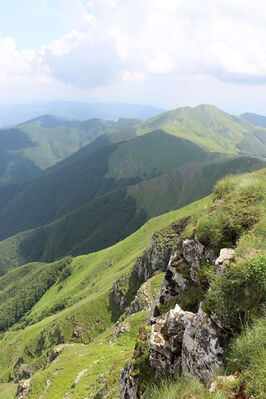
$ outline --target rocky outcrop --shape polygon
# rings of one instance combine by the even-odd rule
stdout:
[[[182,263],[181,252],[177,250],[170,258],[168,266],[166,271],[165,276],[153,306],[152,306],[150,314],[148,318],[148,323],[153,324],[160,319],[161,315],[160,309],[160,304],[165,304],[171,302],[178,295],[183,292],[187,289],[189,285],[189,281],[185,278],[178,271],[178,266]]]
[[[145,310],[150,310],[153,304],[153,298],[150,291],[150,281],[147,282],[143,283],[137,292],[135,298],[131,303],[129,308],[128,315],[136,313]]]
[[[31,383],[30,379],[26,379],[26,380],[20,382],[18,385],[16,396],[16,399],[22,399],[28,397],[30,393],[31,387]]]
[[[24,359],[25,358],[19,357],[13,368],[14,376],[15,376],[15,380],[19,381],[20,380],[27,380],[32,376],[32,372],[30,368]]]
[[[184,240],[182,243],[182,250],[177,250],[171,255],[164,279],[149,316],[148,321],[151,325],[152,324],[159,320],[161,316],[160,306],[171,302],[177,299],[177,296],[183,293],[192,285],[199,285],[199,278],[198,276],[204,261],[210,264],[215,264],[216,258],[214,252],[210,249],[202,245],[196,238],[189,240]]]
[[[215,265],[217,266],[217,270],[216,272],[219,276],[224,277],[226,273],[226,265],[232,260],[234,256],[235,250],[231,248],[222,248],[220,251],[219,257],[216,260]]]
[[[223,364],[222,358],[223,350],[221,345],[222,339],[222,332],[220,327],[202,310],[202,306],[200,306],[198,313],[191,319],[191,323],[187,325],[183,335],[182,350],[182,369],[183,373],[189,373],[200,378],[204,383],[209,384],[217,372],[222,368]]]
[[[190,265],[190,277],[193,282],[198,284],[199,280],[197,275],[201,268],[203,259],[210,263],[215,264],[216,258],[214,252],[210,249],[204,246],[198,241],[196,235],[195,238],[191,240],[188,239],[183,241],[182,246],[182,253],[184,258]]]
[[[49,358],[49,362],[53,362],[61,353],[63,349],[63,345],[58,345],[60,346],[55,347],[50,354]]]
[[[138,391],[138,377],[133,375],[132,370],[130,365],[126,367],[121,371],[119,379],[120,389],[120,399],[137,399],[139,398]]]
[[[123,313],[127,306],[125,299],[126,293],[124,287],[124,283],[123,279],[120,279],[115,282],[114,282],[111,290],[110,291],[110,301],[115,304],[118,308],[119,313]]]
[[[162,321],[153,325],[149,343],[150,359],[151,366],[155,368],[159,374],[171,377],[175,377],[182,372],[184,374],[189,373],[198,377],[206,383],[209,383],[213,377],[223,365],[221,358],[222,358],[223,350],[220,344],[221,336],[221,328],[202,311],[202,306],[197,313],[185,312],[177,304],[174,309],[170,310]]]
[[[182,344],[184,332],[187,325],[194,316],[192,312],[184,312],[177,304],[174,309],[170,310],[166,315],[165,319],[162,321],[153,325],[149,343],[149,350],[150,354],[149,358],[151,366],[155,368],[160,375],[175,377],[181,372],[181,358]]]

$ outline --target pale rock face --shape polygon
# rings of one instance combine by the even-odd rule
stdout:
[[[175,377],[181,372],[181,356],[183,336],[186,326],[190,324],[191,320],[194,316],[192,312],[184,312],[177,304],[174,309],[170,310],[166,315],[164,320],[153,325],[149,343],[150,361],[151,366],[155,368],[159,374]]]
[[[196,276],[199,271],[200,271],[201,267],[201,261],[203,257],[204,250],[204,246],[198,241],[196,239],[190,240],[186,239],[188,240],[184,240],[182,245],[183,247],[183,256],[187,262],[191,265],[190,274],[191,280],[197,283],[199,282]]]
[[[231,383],[237,380],[236,379],[233,375],[229,375],[231,376],[217,376],[215,380],[211,385],[209,391],[211,392],[215,392],[217,389],[220,382],[222,382],[224,384]]]
[[[183,292],[188,288],[189,284],[188,280],[185,279],[181,274],[177,272],[176,267],[178,267],[178,263],[183,261],[181,260],[179,252],[175,252],[170,258],[168,266],[163,281],[156,299],[152,308],[148,319],[148,323],[153,324],[160,319],[159,304],[161,304],[169,302],[173,299],[178,295]]]
[[[231,248],[222,248],[220,251],[219,257],[216,260],[215,264],[217,267],[217,275],[218,275],[222,277],[225,275],[226,271],[226,263],[230,262],[233,258],[234,256],[235,250]]]
[[[134,300],[131,302],[128,314],[133,314],[144,310],[148,310],[152,307],[153,303],[153,299],[151,294],[149,293],[148,288],[148,282],[146,282],[142,284],[137,293]]]
[[[137,399],[139,398],[138,393],[138,378],[136,377],[132,377],[130,374],[131,369],[130,366],[125,368],[121,371],[119,379],[119,383],[121,388],[120,393],[120,399]]]
[[[183,255],[184,259],[191,265],[190,271],[190,275],[191,279],[194,283],[200,283],[197,277],[197,273],[200,271],[202,264],[202,260],[205,259],[209,263],[215,264],[216,258],[214,252],[210,249],[204,246],[198,241],[196,235],[195,238],[191,240],[188,239],[183,241],[182,245]]]
[[[190,312],[185,312],[177,305],[165,315],[165,319],[153,325],[149,343],[150,358],[149,358],[151,366],[155,368],[159,374],[168,376],[175,377],[180,373],[189,373],[198,377],[206,383],[209,384],[213,377],[223,365],[222,359],[223,350],[220,344],[221,334],[221,330],[219,326],[205,314],[200,306],[198,313],[194,314]]]
[[[215,375],[220,370],[223,365],[222,359],[223,351],[220,343],[222,336],[221,328],[210,318],[203,312],[201,305],[198,312],[191,321],[191,324],[186,327],[183,337],[182,348],[182,369],[183,373],[189,373],[200,378],[202,380],[207,384],[209,384]]]
[[[171,252],[171,247],[165,246],[160,246],[156,240],[156,236],[153,236],[151,240],[150,245],[147,251],[147,258],[148,262],[151,266],[152,270],[155,271],[160,270],[165,271],[167,267],[170,258]]]
[[[30,379],[26,379],[26,380],[20,382],[18,385],[16,397],[16,399],[22,399],[28,397],[28,396],[30,393],[31,386],[31,382]]]

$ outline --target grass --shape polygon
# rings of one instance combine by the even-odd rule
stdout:
[[[155,384],[148,388],[146,399],[198,399],[202,398],[207,399],[224,399],[233,397],[231,396],[226,396],[219,392],[214,393],[210,393],[207,387],[202,384],[197,379],[189,378],[179,378],[175,381],[176,380],[160,380],[159,384]]]
[[[137,134],[142,135],[147,133],[156,129],[162,129],[173,135],[187,139],[202,147],[214,152],[221,152],[231,154],[247,154],[260,157],[265,158],[265,145],[258,140],[256,134],[257,129],[242,119],[228,114],[211,105],[202,105],[194,108],[186,107],[163,113],[139,124],[136,127]],[[261,132],[265,135],[265,130],[261,128]]]
[[[242,383],[245,387],[246,392],[249,397],[253,395],[254,398],[259,399],[265,398],[266,386],[266,320],[264,316],[254,322],[252,327],[248,326],[243,330],[242,334],[233,340],[229,349],[228,372],[238,372]]]
[[[161,230],[156,236],[160,243],[169,242],[178,245],[175,240],[179,234],[175,220],[191,216],[191,220],[185,232],[185,237],[192,237],[196,230],[209,240],[211,229],[218,230],[220,235],[227,234],[222,224],[214,223],[213,215],[222,211],[226,205],[230,210],[233,221],[238,201],[244,208],[244,218],[250,218],[249,210],[258,211],[262,220],[255,220],[253,224],[244,224],[237,241],[229,241],[230,246],[237,245],[244,249],[243,253],[237,249],[233,263],[228,266],[226,278],[217,277],[206,265],[200,278],[203,290],[192,292],[182,298],[184,306],[188,309],[197,307],[199,300],[203,299],[209,311],[215,311],[222,320],[229,315],[229,320],[224,319],[234,336],[241,331],[239,320],[245,323],[261,316],[261,305],[265,297],[263,245],[265,230],[262,224],[264,208],[264,193],[262,189],[265,177],[265,170],[250,175],[236,176],[217,185],[215,192],[215,201],[209,196],[182,209],[165,214],[150,220],[135,233],[113,246],[98,252],[74,258],[53,284],[11,330],[0,335],[0,389],[4,392],[10,379],[18,377],[18,372],[15,364],[20,356],[33,372],[31,398],[39,397],[46,389],[48,379],[51,383],[45,397],[50,398],[62,398],[68,392],[73,392],[73,398],[87,397],[99,395],[104,385],[100,378],[107,384],[106,398],[111,399],[119,396],[118,376],[124,362],[130,358],[135,348],[134,365],[135,371],[142,380],[142,387],[151,381],[152,372],[148,367],[147,341],[150,329],[145,329],[148,312],[142,312],[129,316],[125,314],[121,316],[110,300],[109,293],[114,281],[122,281],[129,276],[137,257],[145,251],[154,232]],[[165,399],[186,398],[229,399],[242,388],[254,395],[260,395],[264,387],[264,376],[262,369],[265,362],[265,353],[260,349],[262,341],[261,335],[266,325],[259,321],[237,339],[233,340],[230,349],[232,355],[228,354],[228,372],[236,373],[236,386],[223,385],[218,392],[211,393],[199,381],[184,378],[173,381],[164,381],[149,388],[148,398]],[[0,278],[0,293],[17,278],[22,279],[31,276],[32,265],[26,265]],[[148,293],[154,298],[162,280],[162,273],[157,273],[147,285]],[[49,364],[48,359],[53,347],[63,345],[62,353],[55,362]],[[209,218],[209,230],[200,230],[201,222]],[[82,370],[84,374],[77,386],[73,388],[73,382]],[[119,329],[124,322],[127,327],[124,333],[119,334]],[[185,266],[181,264],[182,273],[187,274]],[[249,358],[247,359],[245,348],[248,348]],[[65,308],[61,310],[59,304],[64,304]],[[252,234],[256,235],[256,239],[250,239]],[[249,194],[253,194],[251,202]],[[238,198],[244,198],[242,203]],[[210,291],[206,290],[210,284]]]
[[[110,328],[114,322],[113,318],[115,314],[110,308],[109,295],[113,282],[129,272],[138,256],[146,249],[153,233],[179,218],[187,216],[194,212],[199,215],[211,202],[211,198],[207,198],[189,205],[181,210],[174,211],[151,220],[131,236],[111,247],[99,252],[74,258],[69,266],[70,272],[63,281],[59,281],[50,288],[25,316],[21,321],[22,325],[16,324],[13,330],[0,335],[0,378],[3,382],[8,381],[9,376],[13,374],[12,368],[20,355],[26,361],[30,368],[36,372],[47,364],[47,358],[53,346],[60,344],[81,342],[87,345]],[[77,339],[73,334],[77,325],[83,327],[83,335]],[[55,304],[66,302],[66,309],[53,313],[56,308]],[[159,285],[159,276],[154,279],[152,292],[155,293]],[[12,273],[20,273],[22,268],[19,268]],[[22,326],[26,328],[17,330],[15,329]],[[115,369],[119,366],[111,366]],[[116,319],[120,316],[116,314]]]

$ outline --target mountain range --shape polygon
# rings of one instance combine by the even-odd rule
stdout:
[[[266,129],[256,127],[240,118],[229,115],[213,106],[204,105],[193,108],[188,107],[164,113],[143,122],[135,119],[120,119],[116,122],[92,119],[84,122],[66,122],[54,117],[47,115],[25,123],[14,129],[0,131],[0,140],[7,145],[1,147],[3,152],[14,157],[10,164],[16,164],[16,157],[34,165],[36,176],[17,182],[15,174],[10,173],[10,183],[0,184],[0,275],[10,269],[32,261],[50,262],[68,255],[74,256],[100,250],[117,242],[135,231],[150,218],[183,206],[210,194],[217,180],[228,174],[253,171],[264,167]],[[10,143],[23,146],[16,150],[10,150]],[[17,162],[17,169],[24,174],[25,168]],[[13,170],[7,162],[5,170]]]
[[[228,399],[239,396],[263,399],[265,391],[265,352],[263,348],[265,285],[265,169],[257,172],[224,178],[216,184],[213,194],[183,208],[166,213],[150,220],[134,233],[111,247],[86,255],[75,257],[68,256],[52,263],[35,262],[18,267],[0,277],[0,395],[2,399],[12,399],[21,397],[53,399],[72,398],[140,399],[145,392],[148,399],[163,399],[177,394],[182,398]]]

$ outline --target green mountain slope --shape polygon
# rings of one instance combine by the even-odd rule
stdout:
[[[13,235],[21,231],[34,228],[51,222],[65,215],[86,203],[104,194],[148,178],[154,177],[188,162],[199,162],[214,158],[216,154],[210,154],[188,141],[174,137],[162,131],[156,131],[144,136],[135,138],[124,143],[103,147],[61,167],[55,169],[39,177],[20,185],[18,190],[12,190],[8,187],[0,187],[0,203],[5,205],[0,211],[0,239]]]
[[[171,210],[176,209],[210,194],[217,180],[231,173],[241,173],[259,169],[266,165],[262,161],[252,158],[243,158],[238,158],[205,163],[201,165],[196,163],[186,164],[175,170],[161,175],[152,179],[131,185],[127,188],[110,192],[91,201],[67,215],[47,225],[34,229],[25,231],[0,242],[0,274],[4,274],[10,269],[32,261],[38,261],[49,262],[67,255],[75,256],[96,251],[111,245],[131,234],[150,218]]]
[[[109,292],[114,281],[129,272],[137,258],[147,246],[154,232],[180,217],[184,217],[194,212],[199,213],[210,204],[210,199],[208,198],[197,203],[192,204],[181,210],[174,211],[151,220],[135,233],[114,246],[99,252],[73,259],[68,267],[69,271],[60,277],[55,284],[43,294],[41,300],[32,303],[32,309],[22,317],[20,326],[26,328],[8,332],[1,336],[0,343],[0,376],[1,382],[7,380],[10,373],[18,372],[12,369],[20,356],[29,364],[31,368],[36,370],[43,366],[47,363],[47,354],[52,351],[53,346],[59,344],[76,343],[70,353],[77,361],[83,353],[82,345],[77,343],[88,343],[96,338],[103,351],[108,351],[112,324],[120,316],[115,306],[110,307]],[[31,281],[34,270],[43,270],[45,265],[33,264],[20,267],[0,279],[0,287],[4,288],[5,292],[10,292],[16,281],[23,276]],[[147,315],[145,311],[144,314],[135,316],[136,320],[132,324],[133,331],[130,331],[129,338],[121,336],[122,342],[118,343],[119,351],[124,359],[132,353],[134,337],[138,327],[145,322]],[[74,373],[78,374],[85,363],[78,361],[76,365],[72,364],[72,371],[61,367],[60,377],[62,385],[57,393],[53,392],[54,398],[62,396],[62,389],[72,385]],[[121,367],[122,358],[117,362],[117,347],[114,347],[114,356],[108,356],[101,364],[100,370],[109,367]],[[88,354],[85,364],[99,359],[99,347],[95,353]],[[76,325],[83,326],[82,338],[75,338]],[[42,381],[37,381],[36,388],[43,390],[46,380],[40,375]],[[98,378],[94,372],[93,382]],[[27,290],[27,283],[25,279],[24,289]],[[71,378],[67,381],[69,372],[72,374]],[[6,303],[1,304],[5,310]],[[68,351],[67,344],[64,350]],[[11,311],[9,307],[9,314],[11,317]],[[21,293],[17,293],[21,298]]]
[[[222,152],[233,154],[242,154],[262,157],[266,157],[266,147],[257,136],[258,134],[265,138],[266,132],[263,128],[259,129],[253,126],[241,118],[226,113],[211,105],[201,105],[194,108],[186,107],[163,113],[139,124],[136,127],[138,136],[144,134],[152,130],[158,129],[162,129],[173,135],[186,138],[211,151]],[[249,147],[252,140],[253,148]]]
[[[204,263],[200,279],[200,291],[190,291],[188,296],[177,296],[176,300],[186,311],[195,302],[203,301],[210,312],[214,311],[228,328],[225,336],[232,350],[225,353],[229,373],[234,373],[236,384],[222,384],[219,392],[211,393],[199,382],[186,383],[178,377],[176,382],[167,383],[167,389],[176,384],[182,398],[189,396],[193,399],[206,394],[209,399],[229,399],[242,390],[247,397],[251,395],[259,399],[263,399],[263,350],[259,338],[263,330],[261,301],[265,298],[264,275],[262,260],[265,253],[265,170],[251,174],[226,178],[217,185],[213,197],[208,197],[183,208],[152,219],[131,236],[111,247],[98,252],[50,264],[32,264],[22,266],[0,278],[0,310],[9,321],[14,314],[13,326],[0,334],[0,394],[9,399],[14,398],[16,387],[15,382],[30,378],[29,399],[43,397],[49,399],[61,399],[70,395],[74,399],[86,397],[99,398],[104,390],[106,399],[119,398],[119,374],[125,363],[134,362],[132,377],[140,379],[146,388],[151,385],[153,376],[148,359],[147,344],[151,328],[146,326],[149,307],[130,313],[128,308],[140,286],[141,301],[148,297],[153,301],[164,276],[164,266],[156,272],[149,263],[146,250],[154,233],[159,230],[153,238],[159,253],[170,247],[174,252],[181,245],[183,239],[197,236],[204,245],[208,245],[217,252],[226,245],[235,248],[234,262],[227,267],[225,276],[216,275],[213,265]],[[142,287],[143,277],[138,277],[132,271],[135,261],[143,253],[143,267],[151,276]],[[259,322],[237,339],[243,322],[250,321],[250,314],[260,318]],[[21,281],[15,294],[20,298],[22,312],[18,315],[16,303],[10,304],[9,299],[13,296],[17,281]],[[50,281],[50,287],[45,285],[53,268],[58,274],[56,281]],[[163,398],[164,394],[160,386],[150,398]],[[180,233],[179,229],[187,216],[191,216],[188,224]],[[117,288],[116,296],[118,303],[112,300],[113,282]],[[122,299],[126,300],[124,310],[119,309]],[[48,275],[42,279],[40,274],[46,270]],[[177,302],[172,302],[167,305],[170,310]],[[186,275],[187,271],[184,265],[180,272]],[[38,294],[31,298],[34,288]],[[39,276],[35,285],[34,273]],[[134,351],[136,360],[130,360]],[[249,353],[248,360],[246,354],[247,346]],[[154,251],[154,257],[160,256]]]
[[[256,126],[260,126],[261,127],[266,128],[266,118],[265,116],[254,113],[248,113],[248,112],[240,115],[240,117],[247,121],[248,122]]]
[[[130,125],[134,125],[140,120],[120,118],[117,122],[92,119],[83,122],[75,121],[71,122],[59,119],[51,115],[44,115],[21,124],[15,128],[0,130],[0,153],[1,157],[0,166],[0,183],[11,183],[24,180],[38,174],[43,170],[53,165],[67,157],[92,141],[97,137],[113,130],[126,129],[130,129]]]

